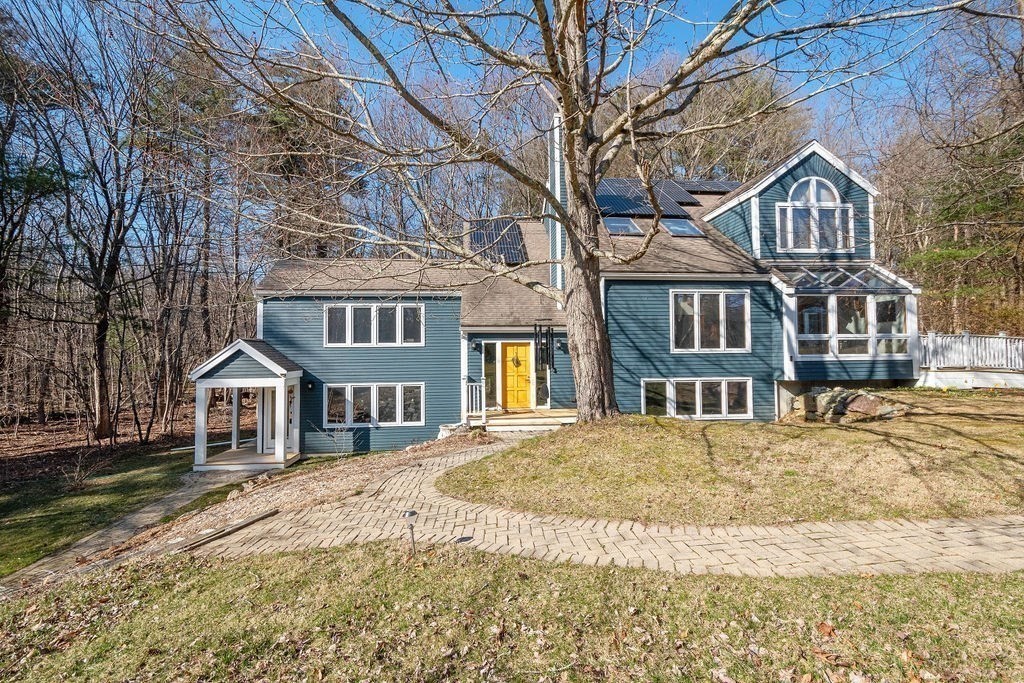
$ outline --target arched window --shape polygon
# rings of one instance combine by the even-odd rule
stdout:
[[[778,242],[780,250],[798,252],[819,252],[852,251],[854,247],[853,232],[853,205],[840,202],[840,197],[835,187],[825,179],[817,177],[809,177],[800,180],[791,187],[788,203],[777,203]]]

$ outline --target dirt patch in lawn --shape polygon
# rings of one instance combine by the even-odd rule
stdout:
[[[844,425],[806,423],[782,424],[695,422],[628,416],[592,425],[578,425],[527,441],[514,448],[447,473],[437,483],[443,492],[468,500],[537,513],[638,520],[647,523],[690,524],[761,524],[850,519],[965,517],[1024,512],[1024,394],[1001,392],[951,393],[915,390],[890,392],[897,400],[912,405],[911,415],[891,421]]]

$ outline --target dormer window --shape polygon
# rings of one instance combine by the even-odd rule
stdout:
[[[777,204],[778,243],[781,251],[811,253],[852,251],[854,247],[853,230],[853,208],[851,204],[841,202],[839,195],[834,186],[823,178],[809,177],[799,181],[791,189],[788,202]]]

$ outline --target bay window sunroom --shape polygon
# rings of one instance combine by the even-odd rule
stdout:
[[[796,279],[791,311],[796,359],[866,357],[908,357],[912,352],[913,340],[916,336],[916,300],[914,292],[908,284],[872,267],[854,273],[842,268],[818,273],[805,270]]]

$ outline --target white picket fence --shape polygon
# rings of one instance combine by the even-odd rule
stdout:
[[[1012,337],[1005,335],[974,335],[966,331],[960,334],[941,334],[930,332],[922,338],[922,367],[936,370],[944,368],[985,369],[1024,371],[1024,337]]]

